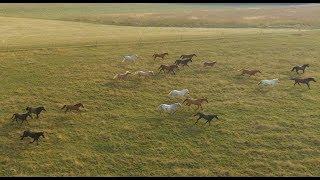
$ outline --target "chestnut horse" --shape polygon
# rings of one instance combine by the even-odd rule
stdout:
[[[248,74],[249,76],[249,77],[256,74],[257,73],[261,73],[261,71],[257,70],[252,70],[242,69],[242,74],[240,75]]]
[[[65,113],[68,111],[75,110],[80,112],[80,107],[84,108],[83,104],[81,103],[77,103],[79,104],[71,105],[64,105],[61,109],[67,108],[66,109]]]
[[[159,70],[161,71],[159,72],[166,70],[169,72],[173,72],[171,73],[175,74],[175,69],[179,68],[178,67],[177,65],[160,65]]]
[[[310,90],[310,87],[309,82],[312,81],[316,82],[314,78],[312,77],[308,77],[310,78],[292,78],[290,79],[295,81],[294,86],[297,84],[299,84],[301,87],[300,83],[305,84],[307,85]]]
[[[129,74],[131,74],[131,72],[129,71],[127,71],[123,74],[117,74],[112,78],[115,79],[122,79],[120,80],[126,79]]]
[[[295,70],[297,74],[299,74],[298,71],[301,70],[302,70],[304,74],[305,70],[305,68],[310,66],[308,65],[310,64],[304,64],[300,66],[294,66],[291,71],[294,71]]]
[[[204,67],[209,67],[207,66],[213,67],[216,63],[216,61],[210,62],[206,61],[203,63]]]
[[[154,57],[154,60],[158,57],[162,58],[163,60],[165,56],[170,54],[166,53],[159,53],[161,54],[156,53],[151,57]]]
[[[182,104],[186,102],[186,105],[190,106],[192,104],[197,105],[198,109],[197,107],[198,110],[201,106],[201,109],[203,109],[202,104],[203,102],[207,102],[208,104],[208,102],[207,98],[203,98],[197,99],[188,98],[184,100]]]

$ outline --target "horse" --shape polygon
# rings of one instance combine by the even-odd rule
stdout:
[[[122,79],[120,80],[126,79],[129,74],[131,74],[131,72],[129,71],[127,71],[123,74],[117,74],[112,78],[115,79]]]
[[[41,136],[44,138],[45,138],[44,133],[45,132],[33,132],[29,130],[25,130],[22,135],[20,140],[22,140],[26,137],[34,138],[33,139],[33,141],[29,143],[33,143],[35,140],[37,143],[38,146],[38,141]]]
[[[258,84],[258,85],[262,84],[263,85],[268,85],[273,86],[280,82],[278,79],[274,79],[270,80],[261,80]]]
[[[242,71],[241,75],[248,74],[249,76],[249,77],[256,74],[257,73],[261,73],[261,71],[257,70],[252,70],[242,69]]]
[[[187,59],[182,59],[176,60],[174,64],[179,65],[185,66],[185,65],[189,67],[188,63],[193,61],[192,60],[191,58],[185,58]]]
[[[160,65],[160,66],[159,68],[160,72],[166,70],[169,72],[173,72],[171,73],[175,74],[175,69],[178,69],[178,66],[174,64],[175,65]]]
[[[188,98],[184,100],[182,104],[184,104],[186,101],[186,105],[190,106],[192,104],[197,105],[198,109],[197,107],[198,110],[201,106],[201,109],[203,109],[202,104],[203,102],[207,102],[208,104],[208,102],[207,98],[203,98],[197,99]]]
[[[39,118],[39,114],[43,111],[46,111],[44,107],[42,106],[40,107],[35,108],[29,107],[27,107],[26,110],[27,112],[28,110],[29,114],[33,114],[31,113],[36,114],[37,118]]]
[[[186,55],[184,54],[180,56],[180,59],[191,58],[192,60],[193,56],[195,56],[197,57],[196,54],[188,54]]]
[[[181,89],[183,90],[178,91],[180,90],[172,90],[169,94],[170,97],[184,97],[185,95],[189,95],[189,90],[187,89]]]
[[[310,64],[304,64],[302,65],[294,66],[291,71],[294,71],[295,70],[298,75],[300,73],[297,71],[302,70],[304,74],[305,71],[305,68],[310,66],[308,65]]]
[[[17,113],[13,114],[14,115],[10,118],[14,120],[12,121],[17,121],[18,123],[18,120],[21,120],[21,124],[25,121],[26,121],[28,125],[29,123],[28,124],[27,118],[28,116],[32,118],[33,120],[33,118],[29,112],[22,114]]]
[[[207,66],[212,67],[216,64],[216,61],[210,62],[206,61],[203,63],[204,67],[209,67]]]
[[[153,71],[145,71],[147,72],[141,71],[137,71],[133,74],[136,75],[140,76],[138,77],[144,76],[146,78],[147,77],[154,76],[155,75]]]
[[[162,58],[163,60],[165,56],[170,54],[166,53],[159,53],[161,54],[156,53],[151,57],[154,57],[154,60],[158,57]]]
[[[180,103],[176,103],[172,104],[162,104],[158,106],[158,110],[161,112],[163,111],[167,112],[171,112],[171,114],[174,114],[177,110],[178,108],[182,106]]]
[[[138,60],[139,56],[135,54],[133,55],[129,55],[123,56],[123,61],[121,62],[126,62],[124,61],[129,62],[133,62],[137,60]]]
[[[290,79],[295,81],[294,86],[297,84],[299,84],[301,87],[300,83],[306,84],[310,90],[310,87],[309,82],[312,81],[316,82],[314,78],[312,77],[308,77],[310,78],[292,78]]]
[[[68,111],[75,110],[79,112],[80,112],[80,107],[84,108],[84,107],[82,103],[78,103],[74,105],[64,105],[61,109],[67,108],[66,109],[65,113]]]
[[[195,116],[199,116],[196,122],[195,123],[196,125],[201,118],[202,118],[206,120],[207,120],[206,123],[208,123],[209,121],[209,126],[210,124],[210,123],[214,118],[218,119],[218,116],[214,114],[209,114],[207,115],[203,113],[199,112],[194,115]]]

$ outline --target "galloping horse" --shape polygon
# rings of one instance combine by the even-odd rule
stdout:
[[[21,124],[25,121],[26,121],[28,125],[29,123],[28,122],[27,119],[28,115],[31,119],[32,118],[31,114],[28,112],[24,114],[14,113],[16,114],[12,114],[14,115],[10,118],[14,120],[12,121],[17,121],[18,123],[18,120],[21,120]]]
[[[179,103],[175,103],[173,104],[162,104],[158,106],[158,109],[161,113],[162,111],[167,112],[171,112],[171,114],[174,114],[177,110],[177,109],[181,107],[181,104]]]
[[[161,71],[159,72],[166,70],[169,72],[167,73],[172,72],[174,75],[175,73],[175,69],[178,69],[178,66],[176,65],[160,65],[159,70]]]
[[[208,123],[209,121],[209,126],[210,124],[210,123],[214,118],[218,119],[218,116],[213,114],[206,115],[206,114],[199,112],[193,116],[199,116],[199,117],[196,122],[195,124],[197,124],[200,119],[202,118],[206,120],[207,120],[206,123]]]
[[[80,112],[80,107],[84,108],[83,104],[81,103],[77,103],[79,104],[71,105],[64,105],[61,109],[67,108],[66,109],[65,113],[68,111],[75,110]]]
[[[176,66],[177,65],[180,65],[185,66],[185,65],[189,67],[188,63],[193,61],[192,60],[191,58],[187,58],[185,59],[180,59],[175,61]]]
[[[187,95],[189,95],[189,90],[187,89],[181,89],[183,90],[178,91],[180,90],[172,90],[169,94],[170,97],[183,97]]]
[[[308,77],[310,78],[292,78],[290,79],[295,81],[294,86],[297,84],[299,84],[301,87],[300,83],[306,84],[310,90],[310,87],[309,82],[312,81],[316,82],[314,78],[312,77]]]
[[[34,113],[32,114],[36,114],[37,118],[39,118],[39,114],[43,111],[46,111],[44,107],[42,106],[40,107],[35,108],[31,107],[27,107],[26,109],[30,114]]]
[[[126,62],[124,61],[129,62],[133,62],[137,60],[138,60],[139,56],[135,54],[133,55],[129,55],[123,56],[123,58],[122,62]]]
[[[192,104],[197,105],[198,109],[197,107],[198,110],[201,106],[201,109],[203,109],[202,104],[203,102],[207,102],[208,104],[208,102],[207,98],[203,98],[197,99],[188,98],[184,100],[182,104],[186,102],[186,105],[190,106]]]
[[[195,56],[197,57],[196,54],[188,54],[186,55],[184,54],[180,56],[180,59],[191,58],[192,60],[193,56]]]
[[[45,138],[44,133],[45,132],[32,132],[28,130],[27,130],[23,132],[23,135],[22,135],[20,140],[22,140],[26,137],[34,138],[33,139],[33,141],[29,143],[34,143],[32,142],[36,141],[38,146],[38,141],[41,136],[44,138]]]
[[[263,85],[267,86],[268,85],[273,86],[280,82],[279,79],[273,79],[271,80],[262,80],[257,84],[260,85],[260,84]]]
[[[115,79],[122,79],[120,80],[126,79],[129,74],[131,74],[131,72],[129,71],[127,71],[123,74],[117,74],[112,78]]]
[[[136,75],[138,75],[140,77],[144,76],[146,78],[152,76],[154,76],[155,75],[153,71],[145,71],[147,72],[143,71],[137,71],[133,74]]]
[[[159,53],[161,54],[156,53],[151,57],[154,57],[154,60],[158,57],[162,58],[163,60],[165,56],[170,54],[166,53]]]
[[[203,63],[204,67],[211,66],[209,67],[213,67],[216,63],[216,61],[212,62],[209,62],[207,61]]]
[[[305,70],[305,68],[310,66],[308,65],[310,64],[304,64],[300,66],[298,65],[299,66],[294,66],[291,71],[294,71],[295,70],[297,74],[299,74],[298,71],[301,70],[302,70],[304,74]]]
[[[240,75],[248,74],[249,76],[249,77],[256,74],[257,73],[261,73],[261,71],[257,70],[252,70],[242,69],[242,74]]]

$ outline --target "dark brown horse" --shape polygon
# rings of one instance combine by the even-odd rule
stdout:
[[[166,69],[168,72],[168,73],[171,72],[174,74],[175,74],[175,69],[178,69],[178,66],[174,64],[175,65],[160,65],[159,70],[161,71],[159,72],[164,71],[164,73]]]
[[[310,78],[292,78],[290,79],[295,81],[294,86],[297,84],[299,84],[301,87],[300,83],[305,84],[307,85],[310,90],[310,87],[309,82],[312,81],[316,82],[314,78],[312,77],[308,77]]]
[[[298,65],[299,66],[294,66],[291,71],[294,71],[295,70],[298,75],[300,73],[297,71],[302,70],[304,74],[306,67],[309,67],[309,64],[304,64],[300,66]]]
[[[256,74],[257,73],[261,73],[261,71],[257,70],[252,70],[242,69],[242,71],[241,75],[248,74],[249,76],[249,77]]]
[[[201,118],[202,118],[206,120],[206,123],[208,123],[208,121],[210,126],[210,123],[214,118],[218,119],[218,116],[214,114],[207,114],[209,115],[199,112],[193,116],[199,116],[196,122],[195,123],[196,125]]]
[[[210,62],[207,61],[203,63],[204,67],[209,67],[207,66],[212,67],[216,64],[216,61]]]
[[[44,133],[45,132],[34,132],[27,130],[25,131],[24,131],[22,135],[20,140],[22,140],[26,137],[34,138],[33,139],[33,141],[29,143],[34,143],[32,142],[36,141],[38,146],[38,141],[41,136],[44,138],[45,138]]]
[[[31,119],[33,117],[31,115],[28,111],[27,113],[21,114],[17,113],[13,114],[13,115],[11,119],[13,119],[13,121],[17,121],[17,123],[19,119],[21,121],[21,125],[25,120],[27,123],[28,124],[30,123],[28,123],[27,119],[28,115]]]
[[[190,59],[194,58],[192,57],[195,56],[197,57],[196,54],[188,54],[186,55],[184,54],[180,56],[180,59],[192,58]]]
[[[66,109],[65,113],[68,111],[75,110],[79,112],[80,112],[80,107],[84,108],[83,104],[81,103],[77,103],[79,104],[71,105],[64,105],[61,109],[67,108]]]
[[[159,53],[161,54],[156,53],[151,57],[154,57],[154,60],[158,57],[162,58],[163,60],[165,56],[170,54],[166,53]]]
[[[176,66],[177,65],[188,66],[189,67],[188,63],[193,61],[192,60],[191,58],[187,58],[185,59],[180,59],[175,61]]]
[[[39,118],[39,114],[43,111],[46,111],[44,107],[42,106],[40,107],[35,108],[31,107],[27,107],[26,109],[30,114],[34,113],[32,114],[36,114],[37,118]]]

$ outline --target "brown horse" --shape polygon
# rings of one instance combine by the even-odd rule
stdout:
[[[75,110],[79,112],[80,112],[80,107],[84,108],[83,104],[81,103],[77,103],[79,104],[71,105],[64,105],[61,109],[67,108],[66,109],[65,113],[68,111]]]
[[[242,74],[240,75],[248,74],[249,76],[249,77],[256,74],[257,73],[261,73],[261,71],[257,70],[252,70],[242,69]]]
[[[151,57],[154,57],[154,60],[158,57],[162,58],[163,60],[165,56],[170,54],[166,53],[159,53],[161,54],[156,53]]]
[[[167,70],[169,74],[170,71],[171,72],[174,74],[175,74],[175,69],[178,69],[178,66],[174,64],[175,65],[160,65],[159,70],[161,71],[159,72]]]
[[[192,62],[192,59],[191,58],[188,58],[184,59],[179,59],[175,61],[175,64],[178,65],[186,66],[191,67],[187,64],[190,62]]]
[[[210,62],[206,61],[203,63],[204,67],[209,67],[207,66],[212,67],[216,64],[216,61]]]
[[[308,65],[310,64],[304,64],[300,66],[294,66],[291,71],[294,71],[295,70],[297,74],[299,74],[298,71],[301,70],[302,70],[304,74],[305,70],[305,68],[310,66]]]
[[[300,83],[305,84],[307,85],[310,90],[310,87],[309,82],[312,81],[316,82],[314,78],[312,77],[308,77],[310,78],[292,78],[290,79],[295,81],[294,86],[297,84],[299,84],[301,87]]]
[[[197,105],[198,109],[197,107],[198,110],[201,106],[201,109],[203,109],[202,104],[203,102],[207,102],[208,104],[208,102],[207,98],[203,98],[197,99],[188,98],[184,100],[182,104],[186,102],[186,105],[190,106],[192,104]]]
[[[192,57],[195,56],[197,57],[196,54],[190,54],[186,55],[184,54],[180,56],[180,59],[192,58],[190,59],[194,58]]]

